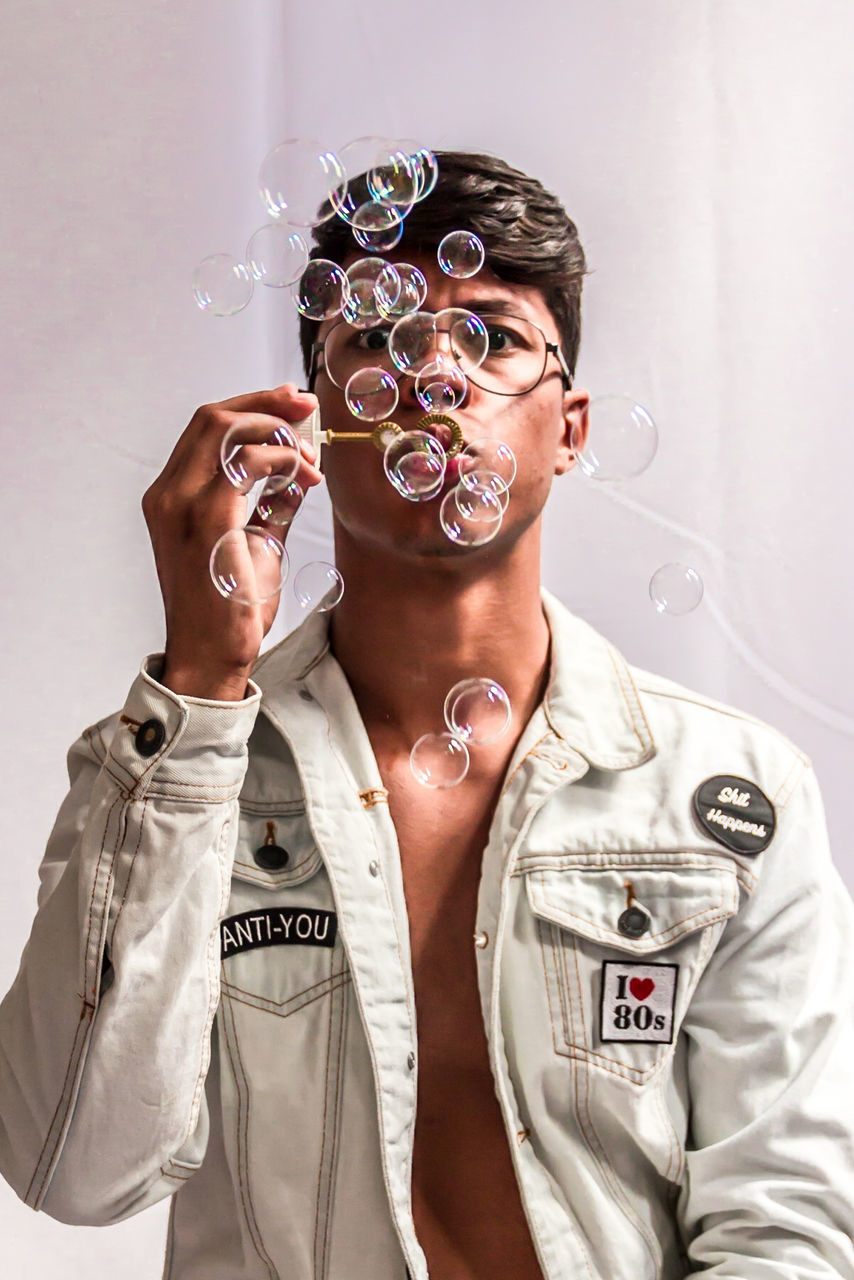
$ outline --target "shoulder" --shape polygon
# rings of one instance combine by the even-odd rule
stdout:
[[[810,758],[782,732],[752,714],[714,699],[658,674],[629,665],[629,670],[655,742],[659,768],[668,769],[676,755],[688,757],[697,764],[697,776],[735,775],[755,782],[776,807],[784,807],[811,767]]]

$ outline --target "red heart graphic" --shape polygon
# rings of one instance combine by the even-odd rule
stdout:
[[[655,983],[652,979],[648,978],[641,979],[637,978],[632,978],[629,983],[629,989],[632,995],[638,1000],[643,1001],[651,994],[655,987]]]

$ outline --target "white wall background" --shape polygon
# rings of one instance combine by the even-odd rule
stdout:
[[[254,188],[258,162],[285,136],[318,136],[334,147],[366,132],[418,137],[431,146],[486,149],[535,174],[560,194],[579,226],[590,264],[578,385],[635,394],[657,417],[662,441],[654,466],[637,480],[607,487],[572,474],[556,488],[548,511],[544,580],[568,604],[611,637],[629,658],[774,722],[815,759],[840,867],[854,886],[849,779],[854,771],[854,697],[850,576],[854,287],[852,158],[854,10],[846,0],[528,0],[435,0],[430,6],[327,0],[317,7],[250,0],[120,1],[6,0],[0,22],[2,121],[2,501],[5,723],[0,991],[10,986],[34,911],[37,862],[65,786],[64,752],[81,728],[120,705],[143,655],[162,646],[162,614],[139,501],[197,404],[300,376],[289,300],[265,289],[239,317],[218,321],[196,310],[188,284],[194,264],[211,251],[239,252],[263,216]],[[166,1205],[109,1230],[67,1228],[23,1207],[0,1185],[3,1272],[79,1280],[145,1280],[161,1275]],[[706,580],[704,604],[682,619],[657,615],[646,594],[650,574],[669,560],[688,560]],[[316,492],[292,532],[292,566],[330,555],[328,509]],[[277,633],[294,625],[296,609],[286,609]]]

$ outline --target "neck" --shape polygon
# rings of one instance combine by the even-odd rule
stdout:
[[[336,525],[336,563],[345,580],[345,593],[331,618],[331,649],[347,677],[366,727],[379,726],[410,744],[425,732],[443,732],[443,703],[448,690],[463,677],[487,676],[500,682],[509,696],[515,724],[523,727],[543,696],[547,674],[550,636],[540,599],[540,525],[538,520],[514,545],[490,556],[488,547],[475,555],[434,559],[397,556],[373,548],[369,557]]]

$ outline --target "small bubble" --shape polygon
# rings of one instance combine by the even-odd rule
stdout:
[[[247,306],[252,297],[254,286],[253,277],[246,265],[239,262],[230,255],[224,253],[211,255],[201,262],[194,273],[192,283],[194,297],[199,308],[214,316],[225,317],[235,315]]]
[[[339,571],[330,563],[319,561],[309,563],[299,570],[294,579],[293,586],[294,594],[301,607],[307,612],[328,612],[340,602],[344,591],[344,580]]]
[[[282,543],[266,530],[251,525],[244,528],[230,530],[218,539],[211,553],[209,565],[212,582],[222,596],[241,604],[256,605],[272,599],[279,593],[288,573],[288,556]]]
[[[677,563],[668,563],[659,568],[653,575],[649,584],[649,595],[658,612],[678,616],[693,611],[701,602],[704,591],[703,581],[698,572],[692,567]]]
[[[412,748],[410,755],[410,768],[415,778],[421,785],[433,789],[445,789],[459,784],[467,776],[470,760],[467,747],[460,739],[449,733],[430,733],[419,738]]]
[[[483,244],[476,234],[463,230],[457,230],[450,233],[443,238],[438,247],[437,258],[442,271],[451,277],[464,279],[474,276],[484,264],[485,252]]]
[[[511,708],[507,693],[497,681],[484,677],[476,677],[462,680],[453,686],[445,698],[444,717],[450,731],[469,745],[484,745],[496,741],[505,734],[511,723]]]
[[[588,413],[589,426],[586,441],[579,423],[573,425],[571,440],[573,451],[584,474],[596,480],[609,481],[633,478],[647,469],[654,458],[658,445],[658,435],[655,423],[648,411],[629,396],[607,395],[592,399]]]

